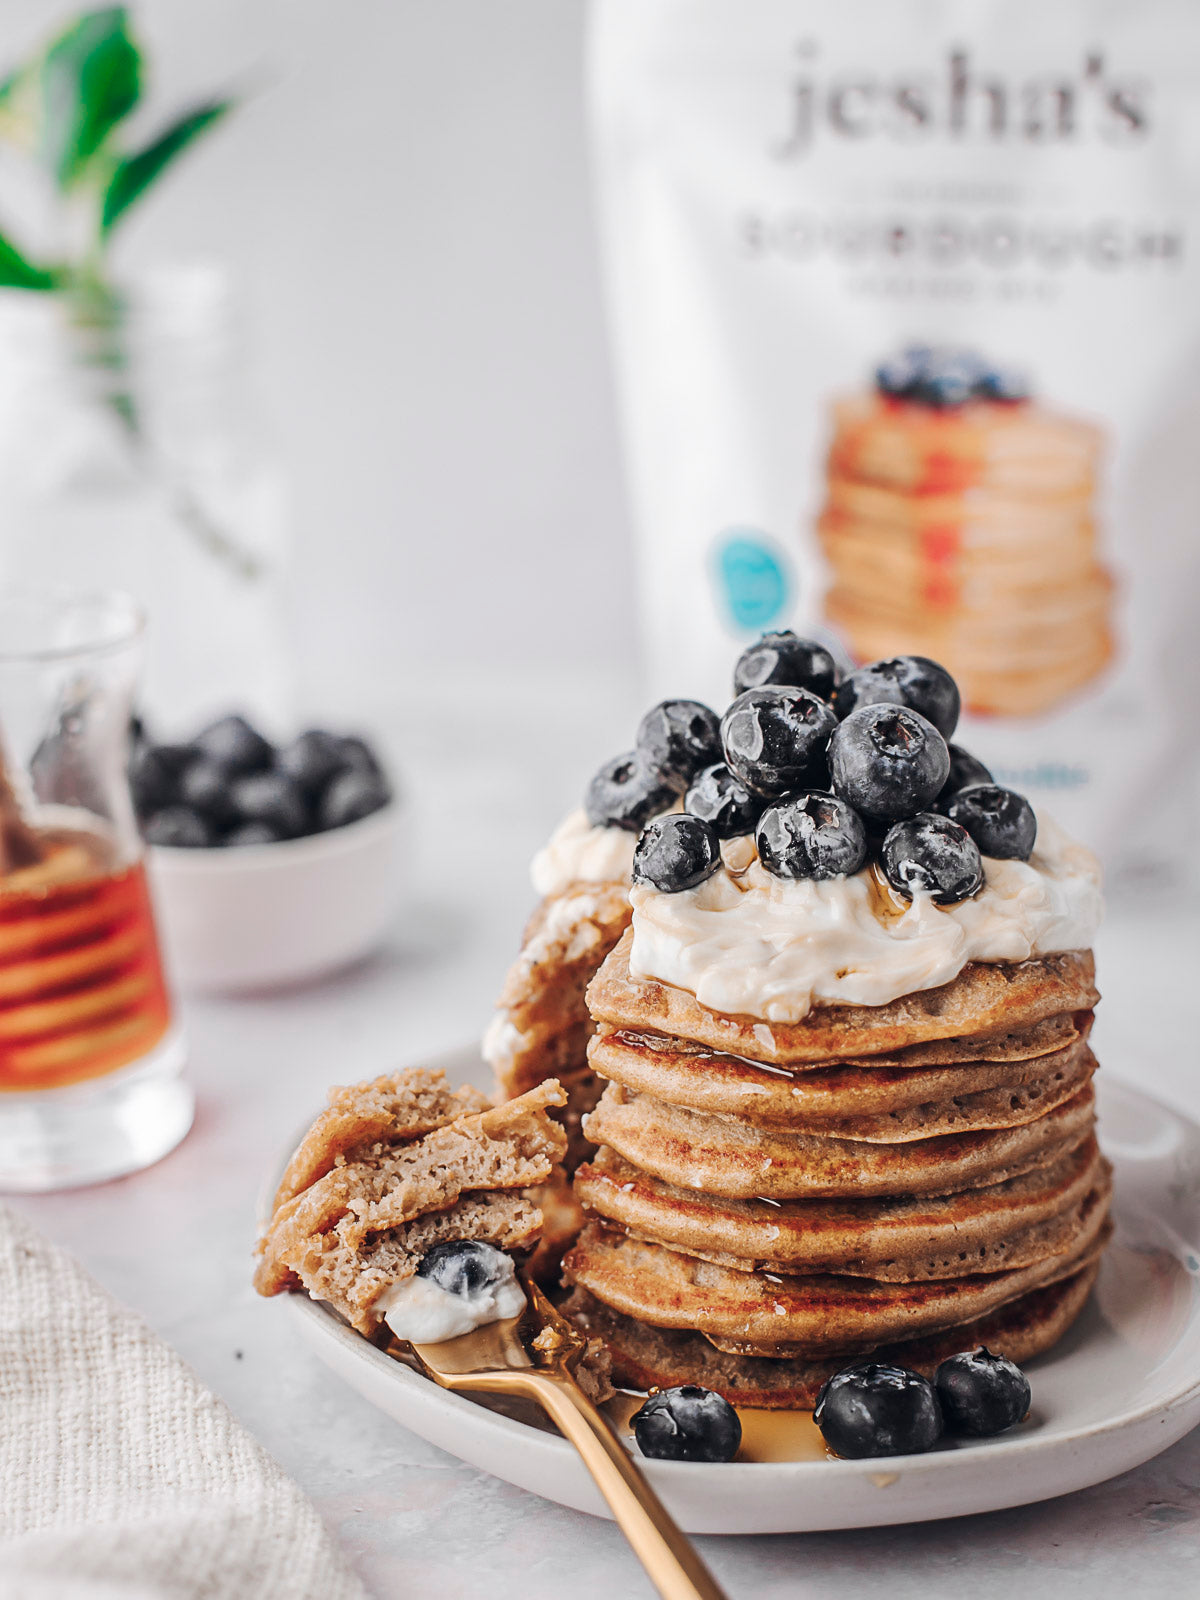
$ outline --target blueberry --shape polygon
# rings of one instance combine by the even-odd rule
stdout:
[[[720,839],[739,837],[752,832],[764,805],[762,799],[749,791],[724,763],[718,763],[705,769],[694,779],[684,798],[685,812],[709,822]]]
[[[791,879],[827,879],[857,872],[866,858],[867,838],[862,819],[846,802],[829,793],[811,792],[777,801],[764,811],[755,833],[758,855],[765,869],[774,876]]]
[[[910,900],[918,890],[928,893],[935,903],[944,905],[958,903],[974,895],[985,881],[980,850],[965,829],[947,817],[927,812],[894,825],[883,840],[881,860],[888,883],[901,895]]]
[[[837,680],[837,668],[832,654],[823,646],[813,641],[799,638],[791,630],[765,634],[743,652],[736,665],[734,675],[734,694],[739,694],[750,688],[770,684],[807,688],[824,699],[830,699]]]
[[[678,791],[682,792],[695,774],[721,758],[720,722],[715,712],[704,704],[689,700],[666,700],[653,707],[642,719],[637,732],[636,746],[646,760],[663,778],[674,782]]]
[[[639,838],[633,857],[632,878],[634,883],[648,884],[664,893],[674,893],[695,887],[714,874],[721,863],[719,839],[714,829],[707,821],[685,812],[670,814],[650,821]]]
[[[813,1418],[830,1448],[839,1456],[851,1459],[920,1453],[932,1449],[942,1434],[942,1417],[938,1397],[929,1381],[913,1371],[886,1363],[867,1363],[844,1368],[826,1381],[817,1398]]]
[[[957,724],[961,708],[959,691],[953,678],[940,664],[922,656],[900,656],[875,662],[860,668],[843,679],[834,696],[834,706],[839,718],[845,718],[856,709],[866,705],[885,704],[904,706],[918,712],[934,725],[945,739],[949,739]]]
[[[997,1434],[1013,1426],[1028,1414],[1032,1390],[1025,1374],[1007,1358],[993,1354],[981,1346],[975,1350],[954,1355],[938,1366],[934,1381],[947,1429],[979,1437]]]
[[[231,783],[230,792],[236,815],[245,823],[260,822],[269,825],[282,838],[298,836],[306,831],[307,813],[300,790],[286,775],[276,772],[263,772],[235,778]]]
[[[691,1384],[654,1392],[631,1419],[640,1454],[653,1459],[715,1463],[732,1461],[741,1443],[742,1429],[736,1410],[721,1395],[700,1386]]]
[[[721,729],[726,763],[740,781],[754,793],[770,798],[798,789],[827,787],[826,750],[838,722],[829,704],[807,689],[770,685],[746,690],[733,701],[722,720]]]
[[[270,766],[274,753],[272,745],[241,716],[236,714],[221,718],[202,731],[192,742],[196,750],[235,773],[242,774],[261,772]]]
[[[876,386],[880,392],[894,398],[910,398],[916,390],[932,352],[928,346],[913,346],[907,348],[899,355],[888,359],[876,369]]]
[[[935,802],[935,809],[945,811],[950,801],[962,790],[980,784],[989,784],[993,782],[992,774],[980,761],[960,746],[950,742],[948,749],[950,760],[949,774]]]
[[[321,730],[309,729],[278,751],[275,766],[299,786],[310,800],[315,800],[330,780],[349,765],[342,738]]]
[[[205,848],[214,845],[215,837],[210,824],[196,812],[182,805],[173,805],[153,814],[142,825],[143,836],[149,844],[179,848]]]
[[[317,808],[317,826],[323,830],[337,828],[359,820],[384,808],[391,799],[390,788],[380,773],[359,768],[350,768],[333,778],[321,798]]]
[[[1037,835],[1037,819],[1032,807],[1025,797],[1007,788],[989,783],[967,788],[952,799],[947,808],[947,816],[966,829],[983,855],[999,859],[1029,860]]]
[[[358,736],[344,736],[339,739],[343,766],[372,772],[382,777],[385,776],[383,767],[371,745],[364,739]]]
[[[944,740],[936,728],[919,713],[893,704],[868,704],[855,711],[838,725],[829,745],[830,788],[863,815],[884,820],[898,820],[924,810],[942,789],[949,770],[949,754]]]
[[[1029,398],[1030,387],[1025,375],[1010,369],[989,368],[980,375],[975,384],[975,392],[978,397],[1005,402],[1017,402]]]
[[[135,749],[129,761],[128,774],[134,806],[138,815],[144,817],[178,803],[180,795],[179,782],[182,773],[195,757],[195,753],[189,746],[141,744]]]
[[[677,787],[651,766],[641,752],[634,750],[611,759],[593,777],[586,792],[585,809],[589,823],[596,827],[614,826],[638,833],[650,818],[670,809],[678,797]]]
[[[417,1276],[430,1279],[446,1292],[464,1296],[475,1295],[502,1282],[509,1274],[509,1257],[499,1248],[481,1241],[457,1240],[436,1244],[423,1256],[416,1270]]]
[[[282,836],[278,831],[266,822],[249,822],[240,825],[225,835],[220,842],[225,847],[235,847],[258,846],[279,842]]]
[[[184,770],[179,781],[179,792],[182,803],[199,813],[217,829],[225,828],[238,820],[239,814],[231,793],[234,776],[229,770],[215,762],[199,756]]]

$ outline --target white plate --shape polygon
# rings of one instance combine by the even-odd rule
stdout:
[[[924,1455],[863,1461],[734,1462],[725,1466],[647,1461],[644,1469],[681,1525],[691,1533],[751,1534],[818,1531],[938,1519],[1010,1507],[1062,1495],[1106,1480],[1162,1452],[1200,1422],[1200,1127],[1145,1095],[1101,1072],[1098,1082],[1103,1146],[1116,1167],[1116,1236],[1104,1259],[1097,1288],[1076,1327],[1053,1352],[1028,1364],[1034,1397],[1032,1418],[1009,1435]],[[343,1324],[329,1309],[298,1294],[286,1301],[322,1361],[368,1400],[428,1441],[514,1485],[576,1509],[607,1516],[606,1508],[572,1449],[562,1438],[445,1392],[386,1356]],[[478,1053],[460,1050],[438,1062],[455,1079],[479,1079]]]

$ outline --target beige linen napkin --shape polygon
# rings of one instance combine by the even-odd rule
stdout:
[[[0,1600],[311,1600],[363,1600],[363,1590],[333,1546],[310,1503],[178,1356],[137,1317],[102,1290],[71,1257],[42,1239],[20,1216],[0,1209]]]

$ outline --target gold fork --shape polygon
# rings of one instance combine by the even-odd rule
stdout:
[[[587,1342],[574,1326],[562,1318],[534,1283],[525,1283],[529,1303],[525,1313],[438,1344],[418,1344],[392,1340],[387,1353],[414,1364],[429,1379],[452,1392],[501,1394],[534,1400],[578,1452],[662,1600],[727,1600],[606,1420],[580,1387],[575,1372]]]

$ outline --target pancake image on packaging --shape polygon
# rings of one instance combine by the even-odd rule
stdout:
[[[756,1125],[884,1142],[920,1138],[971,1127],[1003,1127],[1029,1120],[1072,1096],[1087,1080],[1096,1063],[1085,1041],[1091,1017],[1050,1019],[1009,1040],[1013,1048],[1029,1053],[993,1060],[964,1060],[944,1065],[897,1065],[906,1056],[796,1071],[768,1067],[653,1035],[600,1027],[589,1046],[589,1060],[598,1073],[628,1090],[696,1110],[735,1117]],[[978,1048],[996,1050],[1002,1047],[982,1040]],[[1045,1050],[1056,1038],[1070,1041]]]
[[[969,710],[1017,717],[1042,713],[1098,675],[1112,656],[1112,580],[1099,559],[1092,507],[1103,442],[1099,429],[1026,400],[974,400],[940,407],[915,398],[874,393],[837,403],[827,465],[826,501],[816,531],[832,576],[824,611],[860,662],[909,651],[938,659],[957,678]]]
[[[1051,1017],[1092,1010],[1099,997],[1094,984],[1094,960],[1090,951],[1067,951],[1016,963],[968,963],[956,978],[938,988],[914,992],[882,1006],[840,1005],[815,1007],[800,1022],[782,1023],[712,1012],[688,992],[650,979],[636,980],[630,972],[631,933],[624,934],[588,987],[587,1003],[595,1023],[677,1037],[708,1048],[766,1064],[791,1067],[886,1055],[921,1043],[1018,1031]]]

